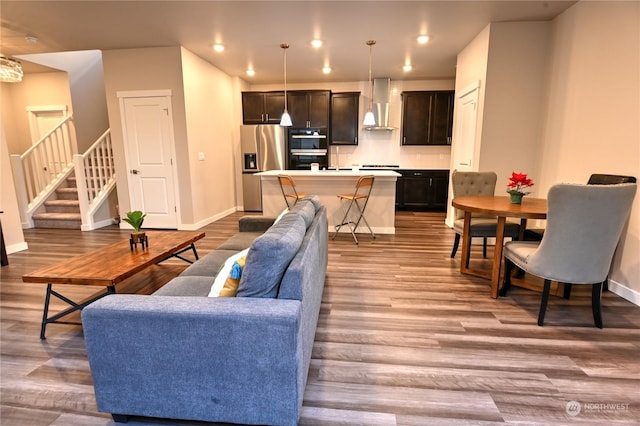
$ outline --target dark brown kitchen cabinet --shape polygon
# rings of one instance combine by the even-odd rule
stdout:
[[[330,123],[331,133],[330,144],[335,145],[358,145],[358,130],[359,100],[360,92],[346,92],[344,93],[331,93],[331,116]]]
[[[276,92],[242,92],[243,124],[278,124],[284,111],[284,92],[278,91]]]
[[[329,124],[330,91],[326,90],[320,91],[292,91],[287,93],[288,111],[291,117],[293,128],[327,128]]]
[[[447,207],[449,176],[449,170],[399,170],[401,177],[398,178],[396,185],[396,208],[399,210],[424,210],[445,212]]]
[[[415,92],[402,92],[402,113],[403,117],[402,126],[402,145],[450,145],[451,141],[453,122],[454,91],[415,91]]]

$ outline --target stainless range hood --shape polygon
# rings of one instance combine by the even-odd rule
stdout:
[[[391,131],[396,129],[393,127],[389,126],[390,92],[390,78],[375,78],[373,81],[373,111],[376,124],[375,126],[365,127],[365,130],[372,131]]]

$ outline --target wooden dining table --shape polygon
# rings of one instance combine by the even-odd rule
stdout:
[[[491,279],[491,297],[498,298],[502,263],[505,223],[507,217],[519,218],[521,222],[519,239],[523,240],[526,227],[527,219],[546,219],[547,213],[547,199],[524,196],[521,204],[512,204],[509,196],[462,196],[452,199],[452,206],[464,212],[463,245],[462,256],[460,269],[462,273]],[[473,213],[496,216],[497,220],[496,239],[492,269],[490,275],[483,271],[467,267],[470,254],[470,248],[469,239],[471,219]]]

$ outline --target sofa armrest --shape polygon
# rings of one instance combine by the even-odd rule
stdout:
[[[268,299],[124,295],[115,294],[101,299],[83,309],[82,316],[86,344],[99,411],[117,414],[256,424],[296,424],[299,415],[298,396],[297,373],[301,366],[300,301]]]
[[[276,218],[271,217],[259,216],[242,216],[239,221],[239,232],[265,232],[274,223]]]

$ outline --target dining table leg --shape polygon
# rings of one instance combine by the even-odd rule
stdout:
[[[461,264],[460,269],[461,273],[469,273],[469,269],[468,267],[470,255],[470,232],[471,212],[465,210],[464,215],[463,226],[462,247]]]
[[[498,216],[497,220],[496,235],[496,239],[494,253],[494,258],[491,277],[491,298],[497,298],[499,293],[501,269],[503,252],[504,236],[506,217],[502,216]]]

